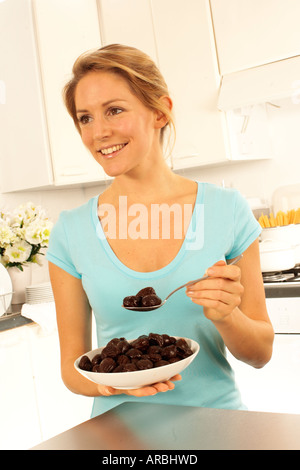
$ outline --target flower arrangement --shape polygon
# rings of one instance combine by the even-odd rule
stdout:
[[[32,263],[41,264],[41,256],[44,256],[43,250],[48,247],[50,234],[53,224],[46,216],[45,211],[39,206],[35,206],[33,203],[29,202],[19,206],[11,213],[4,213],[0,211],[0,261],[6,268],[15,267],[23,271],[23,266]]]

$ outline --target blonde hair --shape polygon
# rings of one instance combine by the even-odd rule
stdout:
[[[169,92],[165,80],[157,67],[151,58],[146,54],[135,48],[119,44],[112,44],[93,51],[88,51],[79,56],[75,62],[72,69],[73,75],[71,79],[65,86],[63,90],[63,98],[68,111],[71,116],[78,131],[81,132],[76,115],[75,98],[76,87],[79,81],[87,74],[92,71],[100,71],[118,74],[124,78],[128,84],[133,94],[149,109],[160,112],[166,116],[168,122],[161,130],[160,138],[162,144],[166,128],[173,130],[175,139],[175,126],[172,113],[165,102],[159,98],[165,96],[169,97]]]

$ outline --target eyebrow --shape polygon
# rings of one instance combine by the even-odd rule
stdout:
[[[105,102],[100,106],[105,107],[114,102],[126,102],[126,100],[121,99],[117,98],[116,99],[112,99]],[[85,109],[78,109],[80,110],[76,110],[76,114],[79,113],[86,113],[89,111]]]

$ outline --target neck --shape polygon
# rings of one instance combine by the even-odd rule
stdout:
[[[152,164],[150,168],[137,168],[134,172],[116,177],[109,189],[111,194],[117,197],[125,195],[131,200],[142,202],[158,200],[162,198],[165,194],[169,194],[172,189],[176,184],[177,177],[168,166],[164,160]]]

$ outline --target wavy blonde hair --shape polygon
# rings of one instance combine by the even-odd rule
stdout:
[[[117,74],[121,76],[125,79],[134,95],[149,109],[163,113],[166,117],[168,122],[161,130],[160,139],[163,144],[166,129],[169,128],[169,141],[173,131],[174,139],[176,134],[174,120],[172,112],[161,97],[165,96],[169,97],[169,92],[165,80],[157,67],[151,58],[143,52],[135,48],[119,44],[112,44],[93,51],[88,51],[79,56],[75,62],[72,71],[73,75],[71,79],[65,86],[63,90],[63,98],[68,111],[71,116],[78,131],[81,132],[76,115],[75,98],[76,87],[79,81],[87,74],[92,71],[102,71]]]

